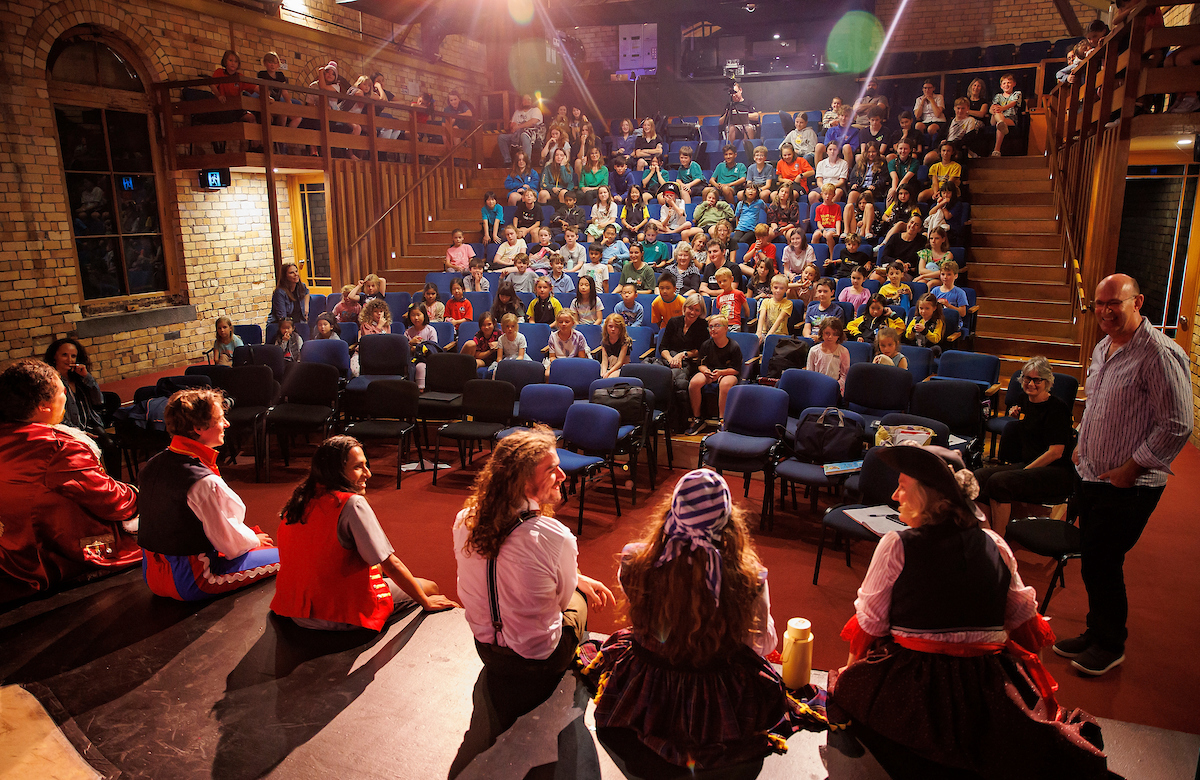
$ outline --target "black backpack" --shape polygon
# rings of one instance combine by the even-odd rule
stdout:
[[[779,339],[775,344],[771,357],[765,369],[765,378],[779,378],[785,370],[792,368],[805,368],[811,345],[808,341],[789,337]]]
[[[645,423],[650,408],[647,396],[647,392],[644,388],[627,383],[620,383],[609,386],[598,388],[592,392],[591,403],[608,406],[617,410],[621,416],[621,425],[630,425],[639,426]]]
[[[795,432],[794,449],[797,458],[806,462],[823,464],[857,460],[861,458],[865,441],[864,428],[857,420],[845,417],[840,409],[830,407],[820,412],[811,412],[800,420]]]

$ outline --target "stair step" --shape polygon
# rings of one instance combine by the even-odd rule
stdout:
[[[1024,337],[1016,335],[996,334],[977,331],[974,343],[974,351],[992,354],[1014,355],[1030,357],[1041,355],[1053,360],[1070,361],[1078,361],[1081,344],[1072,340],[1040,337],[1036,336]]]
[[[999,168],[972,168],[967,175],[972,186],[977,182],[984,181],[1009,181],[1049,179],[1049,169]]]
[[[1031,179],[1027,177],[1015,177],[1011,179],[989,180],[980,180],[972,178],[970,182],[970,189],[973,198],[976,193],[1001,193],[1052,192],[1052,183],[1050,179]]]
[[[1069,321],[1073,314],[1073,303],[1067,299],[1063,301],[990,297],[978,297],[979,316],[1003,316],[1017,318],[1025,317],[1050,320]]]
[[[1048,249],[1056,250],[1055,264],[1061,262],[1061,244],[1062,240],[1060,234],[984,232],[980,231],[972,225],[971,241],[973,248]]]
[[[972,232],[979,231],[989,233],[1016,233],[1059,234],[1060,224],[1057,219],[1023,219],[983,218],[972,215]]]
[[[1044,266],[1049,265],[1062,266],[1062,252],[1056,249],[1020,248],[1006,248],[973,246],[969,251],[971,263],[1008,263],[1038,265]]]
[[[967,165],[968,171],[973,172],[978,169],[1048,169],[1049,164],[1047,155],[1035,156],[984,157],[971,159]]]
[[[1026,206],[1043,205],[1052,207],[1054,202],[1054,193],[1049,189],[1045,191],[1020,193],[1019,197],[1014,197],[1013,193],[986,191],[972,189],[971,200],[973,214],[976,207],[981,206],[1008,206],[1016,202]]]
[[[1071,303],[1073,294],[1071,288],[1062,281],[1052,282],[1021,282],[986,280],[976,280],[972,277],[971,284],[980,298],[1057,301]]]
[[[993,205],[980,205],[972,203],[971,212],[973,225],[975,220],[1020,219],[1055,219],[1056,211],[1053,205],[1022,205],[1008,203]]]
[[[1013,263],[982,262],[977,260],[970,264],[970,278],[972,282],[983,281],[1008,282],[1055,282],[1065,285],[1066,271],[1060,264],[1056,266]]]
[[[1002,335],[1029,338],[1049,338],[1064,341],[1074,341],[1077,336],[1078,325],[1069,321],[1052,320],[1010,316],[999,316],[985,315],[981,313],[978,318],[977,333],[986,333],[997,336]]]

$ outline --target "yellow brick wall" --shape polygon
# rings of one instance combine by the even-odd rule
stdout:
[[[909,0],[889,46],[890,50],[938,50],[961,46],[986,46],[1005,43],[1019,44],[1028,41],[1051,40],[1068,37],[1067,29],[1052,0],[1008,0],[1002,3],[991,0]],[[875,12],[886,27],[890,25],[901,0],[878,0]],[[1098,11],[1075,0],[1071,0],[1071,6],[1083,28],[1100,15]]]
[[[204,0],[11,0],[0,5],[0,216],[0,362],[41,354],[52,338],[73,334],[83,316],[60,155],[55,140],[53,112],[47,90],[46,59],[55,40],[70,28],[90,24],[103,29],[137,53],[153,82],[211,75],[225,49],[239,51],[246,71],[256,72],[263,52],[275,49],[288,64],[286,73],[293,82],[312,82],[317,67],[334,58],[347,78],[381,70],[398,100],[411,100],[419,89],[432,91],[439,106],[452,86],[472,101],[490,86],[485,71],[486,53],[481,45],[451,35],[442,45],[440,63],[430,63],[379,45],[375,39],[330,26],[316,35],[313,28]],[[178,223],[180,301],[196,306],[198,321],[84,340],[102,382],[178,365],[201,354],[211,343],[214,317],[227,313],[240,323],[263,323],[274,284],[265,176],[233,173],[233,187],[218,193],[199,192],[193,184],[195,171],[174,173],[169,182],[178,205],[163,208],[164,223]],[[286,182],[278,182],[284,261],[294,258]],[[308,6],[341,24],[358,29],[359,13],[340,10],[332,0],[316,0]],[[392,25],[363,16],[362,32],[382,37],[392,34]]]

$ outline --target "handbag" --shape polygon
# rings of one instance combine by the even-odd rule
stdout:
[[[830,463],[857,460],[861,458],[864,440],[864,427],[856,420],[846,418],[841,409],[830,407],[820,412],[811,412],[800,420],[795,432],[794,449],[798,458],[811,463]]]
[[[598,388],[592,393],[591,402],[607,406],[615,409],[621,414],[621,425],[642,425],[645,421],[647,413],[646,389],[627,383],[619,383],[608,387]]]

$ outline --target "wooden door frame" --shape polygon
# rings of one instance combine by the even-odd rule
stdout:
[[[1200,305],[1200,181],[1197,181],[1197,192],[1194,202],[1188,242],[1188,250],[1185,266],[1185,277],[1181,293],[1178,326],[1176,330],[1175,340],[1187,355],[1192,353],[1193,330],[1197,327],[1197,309]]]
[[[327,245],[330,249],[331,275],[333,254],[332,234],[330,214],[330,202],[328,180],[324,172],[317,171],[310,173],[286,175],[292,226],[294,254],[298,263],[301,267],[301,275],[311,292],[318,293],[327,289],[326,294],[333,291],[331,287],[316,287],[312,284],[311,259],[307,255],[307,248],[304,238],[303,209],[301,205],[300,184],[319,183],[323,185],[326,198],[326,215],[325,226],[327,237]],[[301,257],[300,249],[305,249],[305,257]]]

